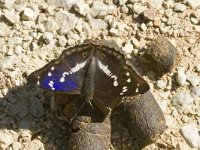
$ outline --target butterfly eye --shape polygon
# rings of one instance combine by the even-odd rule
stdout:
[[[101,59],[104,59],[105,58],[105,54],[101,53],[100,55]]]
[[[85,57],[87,56],[87,52],[83,52],[82,56]]]

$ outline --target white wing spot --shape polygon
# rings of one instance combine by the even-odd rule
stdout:
[[[127,91],[129,89],[123,89],[122,91],[123,93]]]
[[[51,70],[53,71],[55,69],[52,65]]]
[[[64,77],[66,76],[64,75],[69,75],[69,73],[67,72],[65,72],[61,75]]]
[[[40,85],[40,81],[37,81],[37,85]]]
[[[130,84],[131,80],[130,77],[129,79],[128,77],[127,82],[129,82]]]
[[[122,90],[123,89],[127,89],[127,86],[123,86]]]
[[[60,82],[64,82],[65,80],[64,76],[63,78],[62,76],[60,79]]]
[[[71,69],[72,72],[74,73],[78,71],[84,67],[86,63],[86,61],[83,62],[78,64],[77,62],[76,66]]]
[[[121,92],[120,95],[121,95],[125,94]]]
[[[66,72],[63,73],[61,79],[60,77],[60,82],[64,82],[65,80],[65,76],[71,74],[72,74],[78,71],[84,67],[86,63],[86,61],[83,62],[78,64],[78,62],[75,67],[74,67],[70,70],[72,71]]]
[[[139,89],[137,87],[136,89],[136,93],[137,93]]]
[[[50,86],[52,90],[55,90],[54,86],[54,82],[51,80],[48,85]]]
[[[126,75],[129,76],[130,74],[131,73],[127,72]]]
[[[113,84],[114,86],[118,86],[118,82],[116,81],[114,81]]]
[[[102,64],[99,60],[98,62],[98,65],[101,70],[109,77],[113,78],[114,79],[113,84],[114,86],[118,86],[117,77],[117,76],[112,74],[110,70],[108,69],[108,65],[106,65]]]
[[[99,67],[105,74],[109,76],[111,73],[111,72],[108,68],[108,66],[106,66],[99,61],[98,60],[98,65]]]
[[[40,76],[37,76],[38,79],[40,79]]]
[[[51,71],[50,73],[49,71],[48,76],[52,76]]]
[[[139,85],[141,84],[137,84],[137,87],[141,86]]]

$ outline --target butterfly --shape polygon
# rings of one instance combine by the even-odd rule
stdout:
[[[36,85],[41,88],[59,93],[60,92],[66,94],[72,94],[77,95],[98,108],[106,115],[118,104],[121,102],[123,97],[134,96],[138,94],[142,94],[149,90],[149,86],[147,82],[141,77],[133,67],[126,62],[124,55],[119,50],[116,45],[114,46],[113,42],[98,41],[96,42],[87,41],[80,45],[76,45],[65,50],[62,53],[58,59],[53,60],[40,69],[32,73],[27,79],[29,84]]]

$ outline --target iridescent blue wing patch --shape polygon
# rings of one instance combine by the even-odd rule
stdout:
[[[83,85],[85,72],[87,69],[88,62],[89,62],[94,50],[94,48],[90,46],[86,45],[82,45],[80,46],[76,46],[63,51],[62,55],[57,59],[53,60],[45,66],[38,70],[32,73],[27,79],[29,83],[39,86],[41,88],[58,92],[64,92],[68,94],[80,94]]]

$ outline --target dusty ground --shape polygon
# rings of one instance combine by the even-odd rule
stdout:
[[[137,57],[142,53],[142,49],[149,42],[160,34],[168,38],[171,42],[180,52],[182,60],[178,68],[159,79],[154,78],[155,72],[151,71],[145,72],[147,76],[152,78],[147,79],[151,87],[151,90],[161,107],[166,118],[167,130],[156,143],[150,145],[144,149],[179,149],[183,150],[192,149],[196,150],[200,148],[200,50],[200,2],[196,0],[186,0],[182,1],[164,0],[102,0],[95,1],[91,0],[68,0],[64,1],[58,0],[35,0],[31,2],[19,0],[4,0],[0,2],[0,113],[0,149],[18,150],[19,149],[67,149],[66,141],[68,138],[67,127],[65,122],[56,119],[53,106],[50,102],[54,98],[48,93],[27,87],[25,77],[35,70],[41,67],[52,59],[58,56],[66,46],[71,46],[77,43],[81,43],[86,39],[104,39],[115,40],[126,54],[128,58]],[[125,144],[130,139],[129,134],[125,131],[122,135],[116,132],[115,136],[121,136]],[[131,149],[131,141],[127,148]]]

